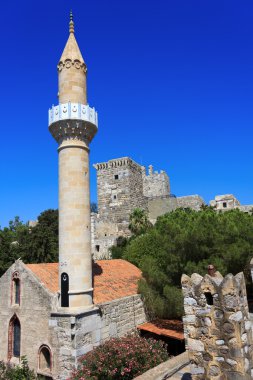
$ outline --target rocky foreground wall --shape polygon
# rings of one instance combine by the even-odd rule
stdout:
[[[245,380],[253,378],[252,351],[252,331],[247,300],[245,283],[243,273],[240,273],[235,276],[228,274],[224,279],[217,271],[213,276],[209,275],[201,276],[197,274],[193,274],[191,278],[185,275],[182,276],[182,286],[184,298],[184,309],[185,313],[184,322],[186,345],[188,351],[191,364],[192,379],[197,380]]]

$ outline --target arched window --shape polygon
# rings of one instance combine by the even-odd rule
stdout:
[[[68,295],[69,289],[69,277],[67,273],[62,273],[61,276],[61,307],[69,307],[69,293]]]
[[[39,363],[38,368],[39,366],[39,371],[43,372],[43,373],[47,372],[51,372],[52,368],[52,356],[50,348],[46,345],[44,345],[40,347],[39,352]]]
[[[17,316],[15,314],[11,319],[9,324],[8,341],[8,359],[12,359],[10,358],[15,357],[19,358],[20,356],[20,352],[21,332],[21,327],[20,322]]]
[[[14,272],[12,276],[12,303],[18,305],[20,305],[20,287],[21,289],[20,282],[20,277],[19,272]]]

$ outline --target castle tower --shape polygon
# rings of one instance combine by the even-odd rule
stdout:
[[[74,33],[74,24],[71,12],[69,27],[69,37],[57,67],[58,71],[59,93],[59,105],[53,107],[49,111],[49,129],[58,144],[59,162],[59,278],[60,300],[61,307],[68,307],[74,310],[89,309],[93,304],[91,245],[90,226],[90,203],[89,180],[89,145],[97,131],[97,114],[94,108],[90,108],[87,103],[86,80],[87,68],[77,43]]]

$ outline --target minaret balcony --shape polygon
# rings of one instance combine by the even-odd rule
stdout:
[[[79,120],[87,122],[94,125],[98,128],[98,117],[97,113],[94,108],[89,107],[89,105],[85,105],[80,103],[74,103],[68,102],[70,103],[65,103],[54,106],[53,105],[51,109],[49,109],[49,126],[54,123],[58,121],[65,120]]]
[[[52,135],[60,145],[64,140],[74,139],[81,140],[88,144],[90,143],[97,131],[98,127],[98,117],[97,113],[95,109],[83,104],[79,103],[73,103],[70,102],[66,103],[61,103],[57,106],[53,106],[49,111],[49,129]]]

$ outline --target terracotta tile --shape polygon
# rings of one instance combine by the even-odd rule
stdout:
[[[116,260],[102,260],[96,261],[93,265],[94,296],[94,303],[97,304],[111,301],[120,298],[137,294],[138,284],[137,286],[138,281],[141,277],[141,271],[133,265],[125,260],[118,259]],[[44,264],[28,264],[26,265],[48,290],[54,293],[58,291],[58,263],[46,263]]]
[[[160,335],[169,337],[174,338],[180,340],[184,340],[183,325],[181,321],[175,320],[161,320],[157,319],[157,320],[150,322],[137,326],[138,330],[154,333],[157,335]]]

